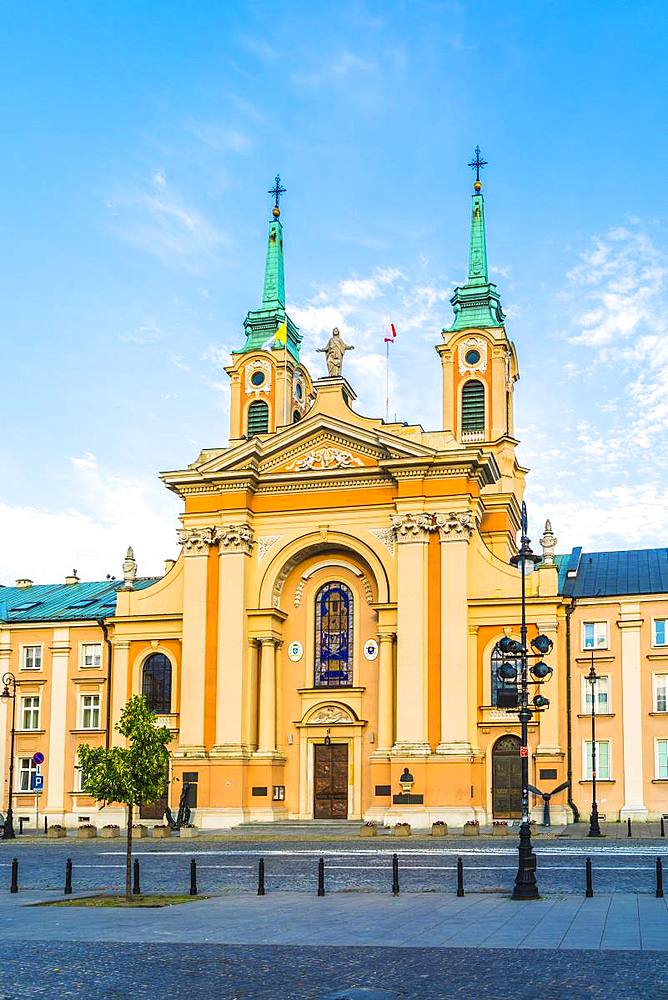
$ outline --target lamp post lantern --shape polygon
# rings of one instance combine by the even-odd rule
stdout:
[[[519,568],[521,575],[521,622],[519,643],[506,635],[499,643],[500,652],[506,659],[498,669],[498,676],[502,683],[515,685],[517,689],[517,707],[521,729],[520,753],[521,769],[521,819],[518,850],[518,867],[512,895],[513,899],[526,900],[539,898],[536,876],[536,857],[532,849],[529,804],[529,771],[528,726],[534,714],[549,708],[549,700],[537,692],[530,701],[530,687],[538,687],[552,676],[553,670],[542,658],[552,650],[553,642],[546,635],[539,635],[530,642],[531,652],[527,640],[526,603],[526,576],[542,558],[531,551],[526,505],[522,502],[521,519],[521,535],[519,551],[511,559],[511,564]],[[519,676],[515,665],[519,659]],[[529,667],[529,659],[537,660]]]
[[[594,651],[592,648],[590,669],[586,678],[590,685],[591,695],[591,752],[592,804],[588,837],[601,837],[602,835],[599,824],[596,790],[596,769],[597,765],[595,720],[596,714],[596,684],[599,679],[595,669],[594,656]]]
[[[0,695],[0,699],[6,702],[11,699],[12,705],[11,722],[9,774],[8,805],[2,836],[2,840],[16,839],[13,823],[13,810],[12,806],[13,800],[14,759],[15,747],[15,715],[17,682],[15,676],[10,672],[2,676],[2,691]]]

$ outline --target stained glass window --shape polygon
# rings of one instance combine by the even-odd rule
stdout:
[[[148,657],[143,666],[142,683],[142,693],[149,709],[157,714],[169,714],[171,710],[171,691],[172,667],[168,657],[161,653],[154,653]]]
[[[352,686],[353,678],[353,596],[351,590],[345,584],[337,582],[327,584],[319,590],[316,599],[315,644],[315,686],[320,687]]]

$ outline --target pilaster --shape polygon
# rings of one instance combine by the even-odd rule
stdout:
[[[178,538],[183,547],[184,561],[184,580],[180,718],[179,749],[174,755],[180,757],[196,757],[205,755],[204,726],[205,699],[206,618],[207,604],[207,568],[209,551],[215,540],[214,528],[209,526],[193,526],[178,531]]]
[[[471,754],[468,719],[468,545],[474,526],[473,514],[469,510],[435,514],[435,523],[439,533],[441,557],[441,734],[436,753],[448,755]]]
[[[71,648],[69,628],[54,628],[51,649],[52,656],[49,743],[47,762],[48,769],[47,780],[46,813],[62,815],[66,811],[65,802],[65,761],[66,739],[68,730],[67,705],[68,665]],[[68,779],[68,786],[74,777],[73,773]]]
[[[115,746],[125,746],[125,739],[115,730],[115,724],[119,720],[121,712],[128,699],[128,691],[129,657],[130,641],[125,639],[113,638],[113,652],[111,690],[107,693],[111,700],[111,731],[109,735],[110,745]]]
[[[619,819],[646,819],[648,812],[644,802],[642,718],[641,697],[641,627],[643,623],[639,603],[621,604],[618,626],[621,632],[621,658],[623,717],[624,802]]]
[[[257,755],[272,758],[277,757],[276,730],[276,651],[280,643],[274,636],[262,636],[257,640],[260,648],[259,677],[259,714]]]

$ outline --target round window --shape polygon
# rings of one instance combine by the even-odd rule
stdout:
[[[296,382],[295,387],[295,394],[297,399],[301,400],[303,396],[303,391],[302,386],[300,382]]]
[[[252,373],[250,382],[255,386],[260,386],[264,383],[265,379],[265,375],[262,371],[258,370]]]
[[[470,349],[465,355],[465,360],[468,365],[476,365],[480,360],[481,356],[479,351],[475,349]]]

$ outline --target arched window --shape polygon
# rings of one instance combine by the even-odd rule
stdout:
[[[485,431],[485,389],[483,383],[478,380],[469,380],[464,385],[462,391],[461,422],[462,434]]]
[[[171,663],[167,656],[161,653],[154,653],[149,656],[143,665],[142,678],[142,693],[149,709],[157,714],[169,714],[171,710],[171,694],[172,670]]]
[[[497,642],[492,652],[490,664],[491,678],[491,706],[508,707],[504,702],[503,693],[499,699],[499,691],[506,692],[508,697],[514,693],[516,689],[513,684],[504,683],[498,678],[497,673],[498,668],[504,660],[513,663],[516,667],[518,678],[521,670],[521,660],[502,656]]]
[[[261,400],[256,400],[250,404],[248,409],[247,424],[247,436],[250,437],[268,432],[269,418],[269,411],[268,404]]]
[[[296,411],[293,411],[292,419],[293,423],[296,423],[300,421],[301,417],[301,415],[299,411],[295,410]]]
[[[349,587],[341,582],[325,584],[316,594],[315,639],[315,687],[336,687],[353,685],[353,596]]]

